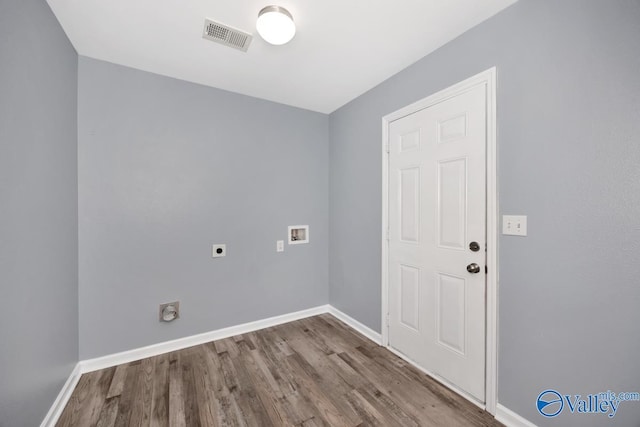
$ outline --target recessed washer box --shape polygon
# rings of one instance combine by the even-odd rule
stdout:
[[[288,244],[302,244],[309,243],[309,225],[299,225],[295,226],[288,226]]]

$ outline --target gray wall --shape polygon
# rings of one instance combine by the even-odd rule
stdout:
[[[87,359],[328,303],[328,116],[277,104],[81,57],[79,68],[79,223],[80,249],[80,358]],[[309,224],[311,240],[307,245],[286,245],[284,253],[276,253],[276,240],[286,239],[287,225]],[[158,304],[180,299],[182,318],[171,324],[158,323]],[[211,258],[211,244],[227,243],[228,257],[216,259]]]
[[[624,403],[613,421],[603,416],[562,414],[558,419],[546,420],[535,409],[536,395],[548,387],[564,393],[588,394],[603,391],[639,391],[640,317],[640,292],[638,268],[640,257],[640,48],[640,2],[627,0],[604,2],[599,0],[549,1],[522,0],[330,115],[330,303],[378,331],[380,326],[381,117],[408,104],[495,65],[498,69],[498,138],[500,211],[504,214],[528,214],[530,235],[525,238],[504,236],[500,237],[499,402],[542,426],[640,426],[640,403]]]
[[[45,1],[33,0],[9,1],[1,0],[0,5],[0,293],[2,300],[0,327],[0,427],[36,426],[40,424],[78,359],[77,177],[77,55]]]

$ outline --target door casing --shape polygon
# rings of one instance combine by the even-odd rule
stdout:
[[[497,330],[498,308],[497,304],[498,288],[498,233],[499,227],[498,208],[496,122],[496,87],[497,71],[496,66],[383,117],[382,122],[382,228],[381,232],[382,248],[382,269],[381,273],[382,301],[382,345],[389,348],[388,322],[389,260],[389,248],[388,244],[389,220],[389,123],[429,107],[461,93],[472,87],[485,84],[486,88],[487,111],[486,184],[486,241],[487,245],[486,260],[487,264],[486,285],[486,335],[485,402],[482,408],[495,416],[497,403]],[[470,398],[442,379],[435,378],[466,398]],[[478,404],[476,400],[470,399],[473,403]]]

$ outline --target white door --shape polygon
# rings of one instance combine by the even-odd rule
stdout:
[[[389,332],[389,345],[429,372],[446,380],[480,401],[485,402],[485,327],[486,153],[486,84],[481,84],[444,101],[390,123],[389,128]]]

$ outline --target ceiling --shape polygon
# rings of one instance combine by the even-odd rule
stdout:
[[[515,2],[511,0],[278,0],[198,0],[47,0],[79,54],[159,74],[319,112],[330,113],[489,17]],[[270,3],[288,8],[297,24],[297,34],[291,42],[282,46],[272,46],[263,41],[254,29],[258,11]],[[246,53],[203,39],[202,34],[205,17],[254,34],[254,38]]]

